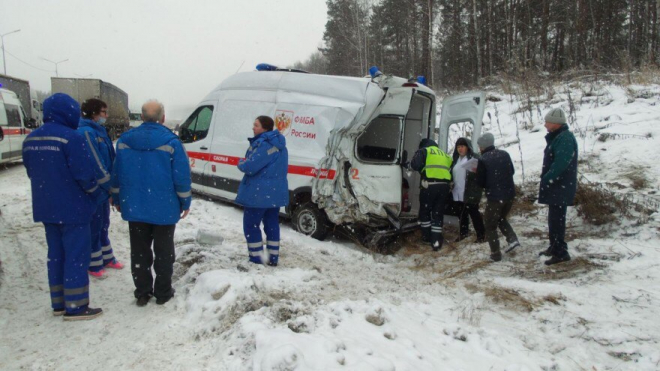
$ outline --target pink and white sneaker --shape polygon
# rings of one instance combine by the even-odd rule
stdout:
[[[89,275],[90,275],[98,279],[105,279],[107,276],[104,274],[106,273],[104,269],[99,270],[101,271],[88,271]]]
[[[121,263],[115,259],[109,263],[105,265],[106,268],[110,268],[119,270],[124,268],[124,264]]]

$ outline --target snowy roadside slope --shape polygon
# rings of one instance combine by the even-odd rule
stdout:
[[[92,304],[103,307],[106,313],[94,322],[68,323],[50,316],[43,228],[31,222],[29,182],[21,165],[0,171],[0,257],[4,271],[0,280],[0,369],[56,370],[104,367],[147,370],[565,370],[655,370],[660,368],[660,321],[659,218],[657,213],[644,225],[633,220],[599,227],[586,226],[571,207],[569,214],[569,246],[574,261],[547,269],[536,254],[547,246],[544,208],[536,205],[518,211],[511,221],[524,246],[497,264],[488,263],[488,246],[463,242],[447,246],[439,253],[428,252],[413,235],[403,239],[404,248],[393,256],[378,256],[344,240],[315,241],[283,226],[281,264],[275,268],[247,264],[240,209],[195,198],[191,216],[179,224],[176,231],[175,300],[163,306],[135,307],[130,271],[111,271],[108,280],[91,282]],[[651,154],[659,142],[656,97],[635,99],[631,104],[624,88],[606,85],[602,97],[612,97],[609,105],[584,103],[577,112],[578,123],[589,135],[578,140],[588,151],[590,166],[581,165],[581,171],[592,181],[621,183],[620,192],[638,192],[653,198],[660,170]],[[540,172],[545,131],[520,130],[527,183]],[[502,137],[497,126],[493,101],[487,107],[494,121],[485,123],[502,144],[515,142],[515,119],[510,114],[520,102],[497,101]],[[117,255],[125,262],[129,261],[127,225],[113,212],[110,236]],[[634,191],[631,181],[620,170],[622,156],[627,166],[640,166],[650,179],[646,188]],[[193,238],[199,228],[211,228],[226,237],[221,246],[199,246]],[[598,141],[601,131],[617,134],[652,132],[651,138],[615,138]],[[516,162],[519,184],[522,180],[519,147],[514,143],[506,147]],[[560,94],[553,106],[565,105]],[[658,87],[642,87],[638,90],[658,91]]]

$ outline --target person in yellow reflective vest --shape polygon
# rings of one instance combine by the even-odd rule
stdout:
[[[421,173],[420,192],[420,203],[419,220],[422,232],[422,238],[424,242],[430,242],[433,250],[438,251],[442,246],[444,241],[443,236],[443,220],[446,200],[450,191],[450,186],[451,176],[450,169],[452,162],[452,157],[448,155],[438,147],[437,143],[431,139],[423,139],[420,143],[419,148],[415,153],[410,164],[410,168]]]

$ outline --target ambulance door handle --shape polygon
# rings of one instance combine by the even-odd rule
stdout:
[[[208,147],[204,146],[200,147],[201,150],[208,150]]]

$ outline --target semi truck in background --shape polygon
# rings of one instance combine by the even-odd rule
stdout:
[[[69,95],[81,104],[88,99],[95,98],[104,101],[108,106],[108,117],[105,126],[111,139],[114,140],[129,129],[129,115],[128,96],[126,92],[112,84],[99,79],[77,78],[65,78],[53,77],[51,80],[51,91],[53,94],[58,93],[64,93]]]
[[[38,101],[35,93],[31,89],[28,81],[16,78],[11,76],[0,74],[0,84],[2,88],[14,92],[17,96],[25,113],[26,119],[25,127],[32,128],[40,127],[43,123],[42,104]]]

